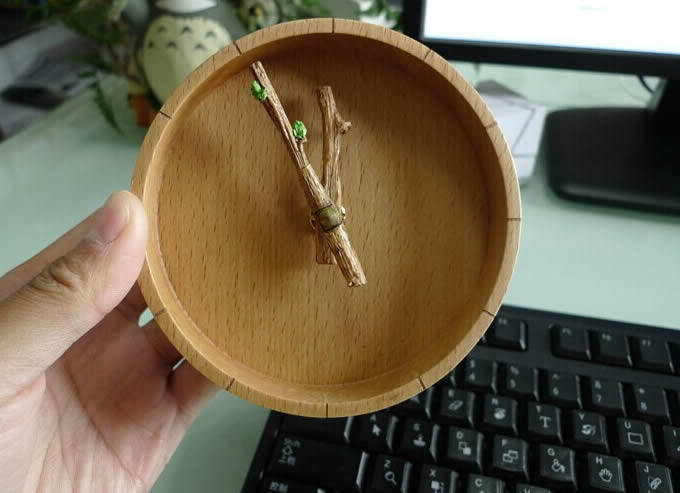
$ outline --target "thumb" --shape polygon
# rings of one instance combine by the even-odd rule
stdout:
[[[137,279],[143,263],[147,233],[147,223],[144,210],[139,200],[129,192],[120,192],[111,196],[102,208],[96,213],[90,230],[75,248],[49,265],[36,277],[0,303],[0,397],[12,395],[37,377],[53,363],[77,340],[119,304]]]

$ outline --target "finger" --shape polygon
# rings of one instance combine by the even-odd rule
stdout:
[[[3,300],[13,293],[36,276],[48,265],[75,247],[80,240],[84,237],[91,226],[96,213],[96,211],[89,216],[46,248],[31,258],[7,273],[0,278],[0,300]]]
[[[152,349],[154,354],[156,355],[160,364],[169,368],[173,367],[179,362],[182,357],[178,350],[171,344],[155,320],[152,320],[146,324],[141,329],[145,337],[146,341]]]
[[[186,360],[170,375],[170,391],[176,400],[183,424],[188,428],[215,394],[219,390],[217,386],[205,377]]]
[[[133,321],[137,323],[139,322],[139,318],[147,307],[147,305],[140,288],[139,284],[135,283],[123,300],[115,309],[127,320]]]
[[[53,262],[28,283],[0,303],[0,393],[16,391],[36,377],[62,355],[64,351],[118,305],[133,285],[140,272],[143,261],[147,234],[147,222],[143,207],[137,198],[128,192],[121,192],[112,196],[98,212],[86,237],[73,249]]]

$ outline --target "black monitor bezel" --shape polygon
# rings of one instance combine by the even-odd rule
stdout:
[[[633,74],[674,78],[680,78],[680,56],[652,53],[642,53],[607,50],[597,50],[543,46],[476,42],[460,40],[424,40],[422,36],[423,16],[425,0],[404,0],[402,23],[404,33],[429,47],[446,59],[466,61],[581,70]]]

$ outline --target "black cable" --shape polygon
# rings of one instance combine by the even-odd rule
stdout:
[[[646,89],[651,93],[654,93],[654,89],[647,83],[643,75],[638,75],[638,78],[642,86]]]

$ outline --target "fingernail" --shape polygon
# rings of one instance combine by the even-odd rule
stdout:
[[[119,192],[110,196],[102,207],[97,211],[93,226],[88,236],[92,240],[103,245],[107,245],[116,239],[125,228],[129,221],[130,212],[125,192]]]

